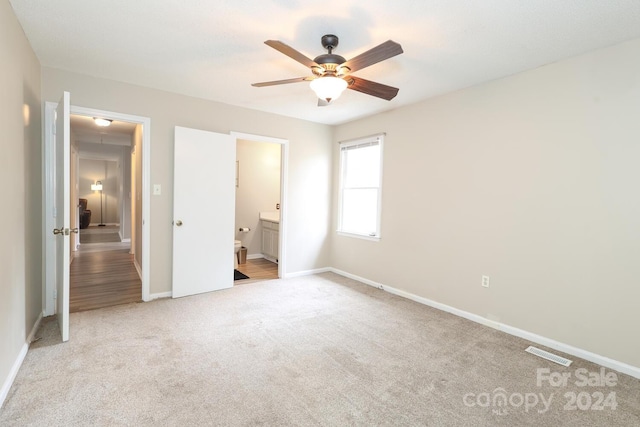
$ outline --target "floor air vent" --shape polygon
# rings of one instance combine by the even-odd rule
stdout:
[[[529,346],[525,351],[529,353],[533,354],[547,360],[557,363],[566,367],[568,367],[571,365],[572,361],[544,350],[542,350],[532,346]]]

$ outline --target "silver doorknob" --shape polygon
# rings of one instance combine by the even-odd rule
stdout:
[[[53,234],[56,235],[63,235],[64,233],[64,228],[56,229],[54,227],[53,232]]]
[[[176,226],[182,226],[183,222],[180,220],[178,220],[175,222]]]
[[[74,228],[69,231],[72,233],[76,233],[76,235],[79,231],[78,228]]]

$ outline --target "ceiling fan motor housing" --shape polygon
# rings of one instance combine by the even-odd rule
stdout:
[[[339,42],[339,40],[338,36],[332,34],[328,34],[323,36],[322,35],[321,42],[322,46],[326,49],[330,51],[338,46]]]
[[[319,76],[328,75],[345,74],[345,70],[340,70],[340,72],[336,72],[338,67],[342,64],[346,62],[345,58],[339,55],[333,54],[332,50],[337,47],[339,40],[337,36],[329,34],[322,36],[321,42],[323,47],[328,50],[328,53],[317,56],[313,61],[321,67],[312,67],[313,73]]]

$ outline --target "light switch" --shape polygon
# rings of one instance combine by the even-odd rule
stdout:
[[[153,187],[153,195],[161,195],[161,185],[159,184],[154,184]]]

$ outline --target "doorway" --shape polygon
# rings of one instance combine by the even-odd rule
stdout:
[[[235,207],[236,241],[241,247],[238,257],[237,271],[242,274],[235,273],[234,286],[258,281],[278,278],[279,240],[279,213],[281,202],[280,190],[282,149],[281,144],[268,143],[240,139],[236,140],[236,194]],[[270,221],[264,220],[268,216]]]
[[[72,220],[78,229],[71,248],[70,285],[70,312],[74,312],[142,301],[142,282],[135,265],[141,263],[132,247],[132,238],[135,234],[135,201],[131,199],[137,175],[142,171],[136,167],[135,152],[142,125],[120,120],[102,120],[102,127],[91,116],[71,115],[71,188],[72,202],[77,204],[71,212]]]
[[[241,250],[238,254],[238,260],[236,278],[233,285],[239,285],[284,277],[285,246],[284,248],[285,222],[286,168],[288,141],[283,139],[231,132],[236,140],[236,199],[235,204],[236,242],[241,242]]]
[[[131,216],[132,226],[136,229],[131,238],[131,244],[140,260],[135,265],[137,274],[141,279],[142,284],[140,292],[142,301],[147,301],[151,300],[149,291],[150,261],[149,253],[150,241],[150,223],[149,219],[150,193],[149,187],[150,177],[150,118],[77,106],[70,105],[70,114],[91,117],[100,117],[116,121],[132,122],[137,125],[137,137],[140,143],[136,148],[135,159],[139,171],[136,181],[132,180],[131,200],[135,200],[136,207]],[[55,228],[56,216],[52,196],[55,192],[56,158],[54,151],[55,123],[57,103],[45,102],[45,140],[43,169],[44,185],[45,191],[43,217],[43,228],[45,232],[44,247],[45,256],[44,269],[43,306],[43,315],[48,316],[56,314],[56,291],[57,251],[55,245],[55,240],[49,238],[50,230]],[[71,213],[76,212],[77,202],[77,190],[74,185],[75,195],[71,195]],[[70,224],[72,228],[79,227],[78,214],[72,214],[75,218]],[[70,247],[76,246],[76,239],[70,239]],[[68,299],[68,292],[65,299]]]

